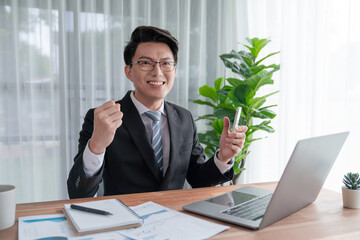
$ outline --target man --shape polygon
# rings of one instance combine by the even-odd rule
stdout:
[[[182,189],[186,178],[192,187],[212,186],[229,180],[233,177],[232,158],[238,154],[243,147],[247,126],[237,127],[236,132],[229,132],[230,123],[228,118],[224,118],[224,129],[220,141],[220,148],[215,156],[206,161],[204,151],[198,141],[195,123],[190,112],[182,107],[164,101],[165,96],[169,93],[173,85],[176,72],[175,66],[177,61],[178,42],[168,31],[153,27],[141,26],[132,32],[131,40],[125,48],[124,57],[126,65],[125,72],[128,79],[133,82],[135,90],[127,93],[123,99],[117,102],[109,101],[97,108],[89,110],[86,115],[79,139],[78,153],[75,157],[73,166],[69,174],[68,183],[69,198],[91,197],[96,194],[100,182],[104,180],[104,195],[109,195],[178,189]]]

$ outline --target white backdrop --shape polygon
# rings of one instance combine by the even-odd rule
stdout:
[[[278,180],[295,144],[298,139],[346,130],[350,130],[350,135],[326,183],[328,187],[339,191],[342,175],[349,171],[360,171],[360,162],[356,161],[360,130],[360,80],[357,73],[360,35],[359,21],[360,1],[352,0],[252,0],[224,1],[212,0],[102,0],[40,1],[0,0],[0,183],[16,184],[17,190],[17,202],[25,202],[51,200],[67,198],[66,183],[67,175],[77,150],[77,141],[84,115],[89,108],[97,106],[110,99],[120,99],[132,86],[123,73],[123,49],[133,29],[139,25],[152,25],[168,29],[180,40],[179,60],[175,85],[167,100],[189,108],[195,116],[204,114],[207,110],[191,102],[198,97],[198,88],[206,83],[211,85],[215,79],[227,73],[217,55],[241,47],[238,43],[245,43],[245,37],[271,38],[271,42],[263,54],[281,50],[281,54],[268,61],[281,63],[281,70],[275,76],[275,85],[263,91],[281,90],[279,94],[268,100],[279,106],[273,110],[279,114],[271,125],[276,129],[275,133],[252,145],[243,178],[244,182]],[[203,125],[199,125],[199,131],[205,130]]]

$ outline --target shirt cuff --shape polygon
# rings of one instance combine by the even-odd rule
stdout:
[[[83,169],[86,177],[89,178],[95,175],[96,172],[101,168],[102,164],[103,164],[105,151],[102,153],[98,155],[95,154],[91,152],[91,151],[89,148],[89,140],[83,152]]]
[[[227,172],[233,167],[234,163],[234,159],[230,160],[230,162],[228,163],[223,162],[218,159],[217,155],[219,151],[218,149],[214,155],[214,162],[217,167],[218,167],[219,171],[223,174]]]

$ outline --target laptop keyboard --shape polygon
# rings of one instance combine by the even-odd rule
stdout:
[[[227,214],[233,216],[239,217],[254,221],[259,219],[263,217],[265,213],[267,207],[270,201],[273,194],[274,193],[270,193],[253,199],[222,211],[222,213]]]

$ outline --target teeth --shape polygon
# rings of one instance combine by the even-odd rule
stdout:
[[[163,82],[151,82],[153,81],[149,82],[149,84],[154,85],[163,85]]]

